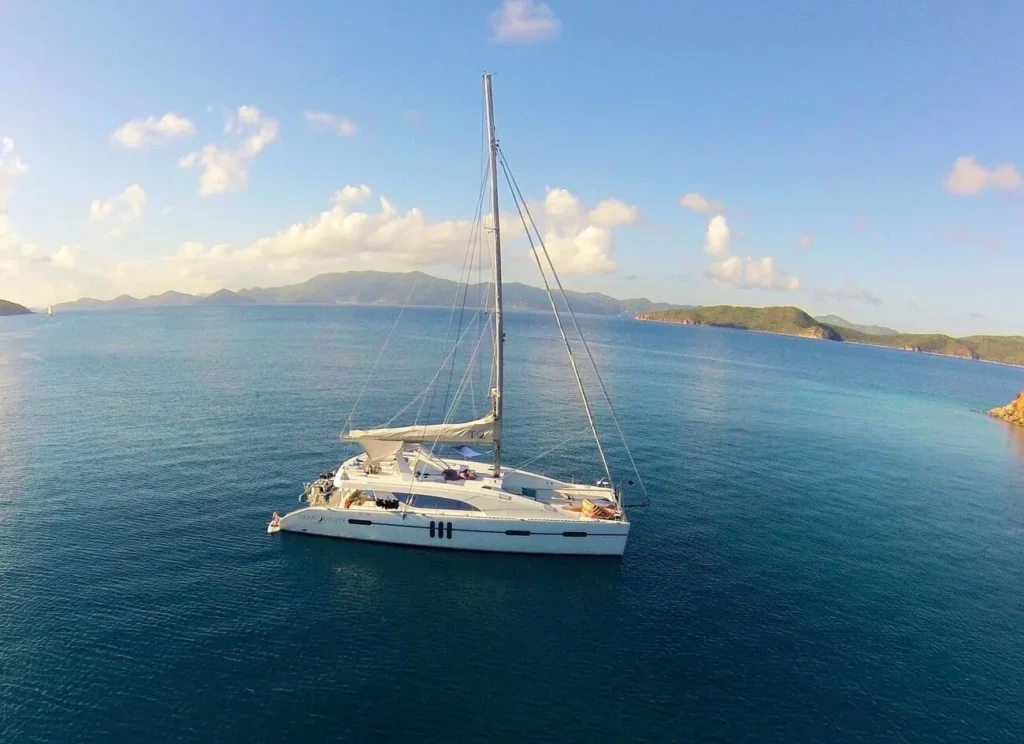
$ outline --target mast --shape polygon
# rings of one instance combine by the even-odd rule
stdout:
[[[498,191],[497,160],[497,141],[494,130],[492,93],[491,88],[491,75],[485,72],[483,79],[486,115],[486,128],[488,143],[488,154],[492,223],[494,242],[495,320],[495,389],[493,393],[493,411],[496,420],[494,434],[494,475],[499,477],[501,470],[501,435],[503,400],[504,339],[502,304],[502,285]]]

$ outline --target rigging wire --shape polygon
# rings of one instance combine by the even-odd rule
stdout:
[[[363,384],[343,427],[343,432],[348,431],[353,417],[371,380],[374,376],[377,368],[404,313],[410,302],[414,292],[418,285],[420,280],[419,274],[414,281],[408,295],[395,320],[373,365],[369,374]]]
[[[575,440],[581,435],[587,433],[587,429],[583,429],[576,432],[563,441],[538,455],[529,459],[521,464],[517,465],[514,469],[522,469],[545,456],[559,449],[569,443]]]
[[[454,348],[449,352],[447,357],[443,359],[438,369],[423,390],[419,393],[388,420],[383,426],[390,426],[399,416],[410,408],[416,401],[425,396],[430,392],[433,386],[444,370],[448,360],[454,353]],[[458,343],[470,333],[468,327],[460,339],[455,342]],[[478,314],[482,311],[478,310]]]
[[[588,421],[610,486],[614,488],[612,475],[600,440],[581,376],[577,367],[569,339],[565,332],[549,282],[540,261],[529,227],[523,214],[524,205],[520,206],[520,202],[513,189],[514,202],[521,219],[535,259],[545,285],[558,328],[567,350],[571,367],[578,386]],[[511,190],[513,188],[509,172],[503,157],[501,165]],[[541,239],[538,233],[538,242]]]
[[[445,353],[451,335],[451,331],[459,296],[461,289],[463,298],[461,311],[459,316],[460,330],[469,287],[469,280],[472,270],[472,258],[476,252],[476,247],[479,243],[479,228],[482,224],[482,210],[486,184],[486,172],[481,178],[481,183],[473,223],[471,224],[469,240],[457,284],[441,353],[442,358],[446,360]],[[429,413],[432,409],[436,392],[435,388],[431,393],[429,406],[425,398],[414,420],[418,423],[425,404]],[[446,390],[445,401],[441,409],[442,416],[447,406],[448,389]],[[467,279],[464,290],[462,282],[464,274]],[[440,366],[443,370],[446,361],[442,361]],[[447,385],[450,391],[451,374]],[[454,357],[451,364],[454,370]],[[459,337],[458,330],[455,338]]]
[[[576,331],[579,336],[594,372],[597,381],[632,468],[646,500],[649,502],[649,495],[629,447],[608,392],[584,335],[583,335],[559,277],[534,220],[525,201],[514,177],[511,173],[502,150],[498,147],[498,152],[500,156],[503,169],[517,203],[522,202],[524,208],[548,263]],[[541,264],[538,257],[538,266]],[[531,248],[533,243],[531,238]],[[547,281],[544,276],[546,286]]]

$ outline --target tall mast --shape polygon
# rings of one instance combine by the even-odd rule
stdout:
[[[483,79],[486,114],[486,123],[492,217],[492,227],[494,243],[495,321],[495,380],[496,386],[493,392],[493,410],[495,418],[494,447],[494,476],[501,475],[501,435],[503,400],[504,339],[502,304],[502,273],[501,262],[497,162],[497,141],[494,130],[493,109],[490,74],[484,74]]]

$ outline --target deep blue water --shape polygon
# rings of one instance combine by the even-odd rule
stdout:
[[[731,331],[588,317],[584,322],[652,497],[650,508],[633,510],[630,543],[623,559],[548,558],[415,550],[264,532],[270,512],[294,506],[302,483],[347,455],[336,438],[397,312],[387,308],[236,307],[0,318],[0,739],[7,741],[641,741],[1019,741],[1024,727],[1024,435],[982,414],[1024,388],[1024,370],[892,351]],[[585,428],[549,317],[512,313],[508,324],[507,459],[519,464]],[[354,423],[379,424],[421,388],[436,368],[448,313],[409,309]],[[581,438],[532,464],[564,477],[597,478],[592,451]],[[610,448],[614,465],[623,466],[622,448]]]

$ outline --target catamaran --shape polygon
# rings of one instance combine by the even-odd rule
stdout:
[[[305,486],[299,508],[282,516],[274,513],[267,532],[292,532],[412,546],[499,552],[621,556],[630,531],[621,489],[615,485],[562,315],[566,311],[582,344],[641,489],[643,485],[601,377],[542,240],[495,136],[490,74],[483,77],[491,222],[486,231],[491,237],[489,288],[493,287],[493,312],[488,313],[488,338],[494,342],[488,413],[469,420],[451,420],[450,412],[441,422],[343,431],[341,440],[359,445],[363,451]],[[498,179],[499,161],[513,196],[549,298],[605,476],[593,483],[580,484],[506,465],[503,458],[504,330]],[[475,458],[482,454],[472,448],[493,449],[491,466],[480,468]],[[549,272],[560,294],[565,311],[560,310],[548,278]],[[482,216],[484,186],[482,182],[477,212]]]

